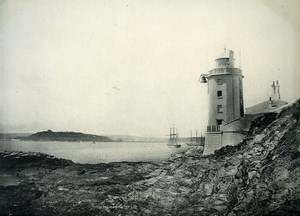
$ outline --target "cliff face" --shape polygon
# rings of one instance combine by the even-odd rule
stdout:
[[[278,114],[269,113],[259,118],[253,123],[247,139],[235,147],[227,147],[220,150],[213,156],[201,157],[197,151],[191,150],[184,154],[170,158],[170,164],[166,163],[161,170],[161,174],[148,181],[149,187],[136,195],[132,193],[128,197],[137,208],[140,201],[147,200],[145,211],[155,212],[159,214],[168,213],[179,215],[209,215],[213,214],[228,215],[293,215],[300,214],[300,175],[299,171],[300,159],[300,100]]]
[[[174,155],[161,164],[145,163],[118,163],[91,165],[83,165],[68,163],[64,163],[62,167],[40,166],[38,171],[30,166],[15,166],[12,170],[6,167],[0,168],[0,175],[8,173],[23,179],[20,184],[11,187],[12,191],[19,191],[17,196],[12,196],[6,186],[0,184],[0,209],[7,210],[1,213],[14,213],[13,204],[21,197],[17,213],[23,213],[24,205],[31,214],[42,215],[80,215],[84,214],[117,215],[223,215],[300,215],[300,121],[300,100],[292,105],[283,109],[279,114],[269,113],[262,116],[255,120],[246,139],[236,147],[231,146],[221,149],[211,156],[202,156],[202,148],[194,148],[183,153]],[[26,191],[26,196],[21,194],[22,190]],[[6,198],[4,202],[4,197],[14,197],[10,200]],[[3,153],[6,158],[9,153]]]
[[[149,181],[147,189],[137,194],[129,194],[128,199],[133,201],[137,208],[140,201],[147,200],[145,211],[155,212],[160,214],[169,213],[180,215],[209,215],[213,214],[228,215],[295,215],[300,213],[300,176],[299,172],[300,158],[300,100],[293,105],[284,109],[280,114],[269,113],[257,119],[252,125],[249,135],[241,144],[235,147],[227,147],[217,151],[214,156],[202,157],[197,151],[191,150],[184,154],[170,158],[170,164],[166,163],[161,170],[161,174]]]

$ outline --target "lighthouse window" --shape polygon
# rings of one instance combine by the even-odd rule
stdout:
[[[218,99],[223,98],[221,89],[220,91],[217,91],[217,97],[220,98]]]
[[[219,119],[217,119],[217,125],[221,125],[223,120]]]
[[[218,105],[217,108],[218,113],[223,113],[223,110],[222,105]]]
[[[217,80],[217,84],[220,85],[224,84],[223,83],[223,82],[222,78],[218,78]]]

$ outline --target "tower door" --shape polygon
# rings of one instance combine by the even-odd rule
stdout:
[[[217,119],[216,121],[216,125],[218,125],[218,126],[222,124],[223,120],[224,119]]]

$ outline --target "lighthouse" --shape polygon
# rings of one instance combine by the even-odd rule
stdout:
[[[222,147],[222,137],[223,133],[220,127],[244,116],[243,87],[243,77],[241,68],[236,68],[235,65],[234,52],[225,48],[223,53],[215,59],[216,64],[214,69],[210,70],[207,74],[201,74],[199,81],[201,83],[206,83],[208,87],[209,101],[209,112],[204,154],[209,154]]]

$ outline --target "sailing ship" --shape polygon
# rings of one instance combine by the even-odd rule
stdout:
[[[174,127],[170,127],[169,141],[168,141],[167,145],[170,146],[177,148],[181,147],[181,144],[178,143],[178,130],[173,126]]]
[[[201,132],[201,137],[198,137],[197,130],[196,132],[196,136],[194,137],[192,136],[192,132],[191,130],[190,137],[190,141],[186,143],[188,146],[204,146],[204,137],[202,137],[202,133]]]

